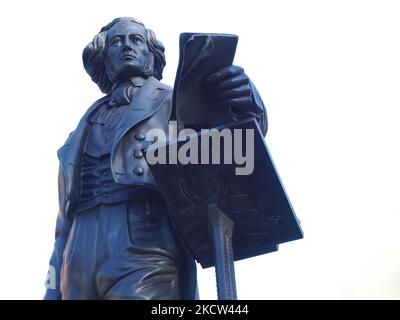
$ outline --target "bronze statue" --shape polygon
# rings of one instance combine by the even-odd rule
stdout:
[[[153,128],[167,130],[168,122],[174,114],[172,108],[172,88],[160,82],[165,64],[164,47],[152,31],[148,29],[138,20],[131,18],[117,18],[104,27],[85,48],[83,52],[84,67],[93,80],[106,95],[90,107],[58,153],[60,162],[59,181],[59,211],[57,219],[54,250],[51,259],[45,299],[195,299],[197,295],[196,268],[195,262],[185,245],[173,230],[165,203],[141,151],[145,143],[152,139],[146,133]],[[254,86],[241,67],[231,66],[211,74],[204,84],[214,99],[218,100],[221,108],[230,108],[234,119],[250,115],[256,117],[264,134],[267,129],[265,108]]]

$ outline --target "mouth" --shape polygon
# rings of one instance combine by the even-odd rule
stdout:
[[[127,55],[123,55],[121,59],[122,61],[135,60],[136,60],[136,57],[135,56],[130,54],[125,54]]]

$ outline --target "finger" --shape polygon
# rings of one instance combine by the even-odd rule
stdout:
[[[236,108],[239,110],[247,111],[252,109],[252,98],[250,97],[239,97],[237,98],[233,98],[222,102],[222,105]]]
[[[207,88],[209,92],[217,93],[218,92],[224,91],[228,89],[235,88],[249,83],[249,78],[243,73],[231,78],[226,79],[219,83],[216,83],[211,85],[209,84],[208,88]]]
[[[236,66],[231,65],[216,72],[207,77],[205,81],[210,84],[213,83],[217,83],[225,79],[234,77],[235,76],[244,73],[244,72],[243,68]]]
[[[246,97],[251,97],[251,90],[250,85],[246,84],[236,88],[232,88],[218,93],[214,97],[219,100],[225,99],[224,100],[233,98]]]

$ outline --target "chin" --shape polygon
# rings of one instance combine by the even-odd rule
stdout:
[[[125,79],[127,78],[139,76],[141,76],[145,77],[145,72],[144,68],[138,67],[140,66],[129,64],[131,65],[124,66],[124,68],[123,68],[117,73],[123,76],[121,77]]]

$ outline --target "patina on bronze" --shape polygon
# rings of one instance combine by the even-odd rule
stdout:
[[[149,152],[166,153],[169,157],[178,149],[190,154],[191,163],[184,163],[171,161],[166,164],[153,164],[150,168],[166,201],[173,224],[195,258],[203,267],[215,266],[218,294],[218,299],[237,299],[235,280],[234,261],[247,258],[277,250],[280,243],[302,238],[302,232],[289,200],[281,183],[265,142],[256,114],[242,112],[234,121],[230,118],[232,110],[220,107],[220,101],[213,99],[208,90],[200,84],[207,80],[206,74],[232,63],[236,48],[237,36],[222,34],[182,34],[180,40],[180,59],[174,88],[173,103],[178,122],[182,127],[198,129],[165,144],[157,144],[149,147]],[[236,148],[240,148],[240,153],[250,151],[253,163],[250,170],[238,170],[238,161],[232,161],[232,152],[236,156]],[[254,87],[253,96],[262,106],[262,101]],[[255,139],[248,140],[246,134],[248,130]],[[225,147],[231,145],[230,152],[224,153]],[[211,161],[217,153],[217,164]],[[208,132],[205,128],[213,128]],[[218,142],[216,147],[211,144]]]
[[[54,250],[50,260],[45,299],[197,299],[196,264],[188,246],[176,230],[171,222],[165,199],[144,158],[142,151],[151,140],[147,132],[154,128],[167,131],[168,121],[176,119],[172,104],[172,88],[160,82],[165,64],[164,47],[152,31],[148,29],[138,20],[131,18],[117,18],[104,27],[85,48],[83,52],[84,68],[105,95],[91,106],[58,152],[60,162],[59,181],[59,212],[57,217]],[[267,127],[265,108],[254,87],[241,67],[228,66],[210,74],[203,85],[220,108],[229,108],[233,122],[254,114],[264,135]]]

